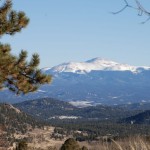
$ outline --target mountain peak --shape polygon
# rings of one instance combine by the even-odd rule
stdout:
[[[99,57],[95,57],[97,58],[92,58],[92,59],[85,61],[89,63],[98,62],[104,62],[102,61],[113,62],[110,60]]]
[[[51,68],[43,68],[42,71],[48,74],[58,73],[65,72],[75,73],[80,74],[84,74],[88,73],[92,71],[130,71],[134,73],[136,73],[140,72],[144,70],[150,70],[150,67],[148,66],[133,66],[126,64],[122,64],[108,59],[100,58],[102,57],[98,57],[91,59],[84,62],[71,62],[63,63],[59,65],[55,66]]]
[[[46,73],[53,72],[57,73],[66,72],[70,72],[79,74],[83,74],[88,73],[92,71],[97,71],[95,70],[100,71],[100,70],[111,71],[127,71],[136,72],[137,68],[138,67],[128,65],[126,64],[122,64],[109,60],[97,57],[98,58],[94,58],[84,62],[70,62],[61,64],[57,66],[53,67],[49,70],[46,71]]]
[[[96,58],[91,59],[85,62],[87,63],[96,64],[104,66],[106,66],[110,67],[114,65],[119,65],[119,63],[106,59],[98,57]],[[121,65],[121,64],[120,63],[120,65]]]

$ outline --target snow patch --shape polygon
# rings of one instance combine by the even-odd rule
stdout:
[[[80,108],[82,108],[86,107],[93,106],[92,103],[94,102],[90,101],[70,101],[69,103],[74,106]]]
[[[81,117],[73,116],[55,116],[53,117],[48,118],[51,119],[62,119],[60,120],[67,119],[77,119]]]
[[[57,66],[50,68],[52,69],[48,68],[42,69],[47,73],[55,72],[54,73],[68,72],[80,74],[84,74],[88,73],[92,71],[102,70],[109,71],[130,71],[134,73],[137,73],[142,71],[143,70],[150,70],[150,67],[144,67],[131,66],[127,64],[121,64],[113,61],[100,58],[95,58],[90,60],[89,60],[85,62],[74,62],[64,63]]]
[[[37,92],[45,93],[47,91],[41,90],[37,90]]]

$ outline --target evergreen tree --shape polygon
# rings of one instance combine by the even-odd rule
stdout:
[[[25,141],[21,141],[18,143],[18,147],[17,145],[16,150],[27,150],[27,143]]]
[[[69,140],[68,138],[62,146],[60,150],[80,150],[79,143],[78,145],[77,141],[71,138],[69,138]]]
[[[84,146],[83,146],[81,150],[88,150],[88,148]]]
[[[77,141],[72,138],[70,138],[66,140],[60,149],[61,150],[88,150],[84,145],[81,149]]]
[[[23,93],[24,94],[37,90],[39,86],[46,83],[50,83],[51,79],[51,76],[46,75],[41,72],[38,68],[38,66],[40,62],[39,55],[37,54],[33,54],[31,59],[28,63],[27,58],[27,51],[22,50],[19,56],[14,56],[16,55],[11,54],[11,48],[9,44],[4,44],[0,43],[0,87],[2,90],[5,86],[6,87],[17,94]],[[0,38],[4,35],[13,35],[18,32],[19,32],[28,25],[29,21],[24,12],[17,12],[13,10],[12,9],[12,4],[11,0],[6,0],[2,5],[1,3],[0,12]]]

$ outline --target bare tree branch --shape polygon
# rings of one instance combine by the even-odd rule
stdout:
[[[150,12],[147,11],[141,4],[138,0],[135,0],[137,5],[138,13],[139,16],[141,16],[145,14],[147,16],[149,17],[144,21],[141,23],[143,24],[150,20]]]
[[[127,8],[129,8],[138,9],[136,8],[131,5],[130,6],[127,0],[124,0],[125,6],[123,8],[116,12],[112,12],[112,14],[118,14],[125,10]]]
[[[135,2],[135,7],[129,4],[128,0],[123,0],[125,4],[123,8],[122,7],[119,11],[115,12],[112,12],[112,14],[116,15],[114,14],[118,14],[124,11],[125,9],[130,8],[136,10],[139,16],[147,15],[145,16],[149,17],[144,21],[141,23],[143,24],[150,20],[150,11],[147,11],[139,1],[140,0],[134,0]]]

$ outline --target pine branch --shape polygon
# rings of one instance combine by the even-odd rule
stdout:
[[[3,5],[4,6],[0,7],[0,36],[5,35],[3,34],[8,34],[12,35],[16,33],[17,32],[19,32],[28,25],[29,21],[29,20],[26,16],[24,12],[17,12],[11,9],[12,5],[11,1],[7,0]]]
[[[38,89],[40,85],[48,83],[52,82],[51,81],[51,76],[50,76],[43,74],[39,69],[38,71],[38,66],[40,62],[39,55],[37,54],[33,54],[31,59],[28,63],[27,58],[27,51],[22,50],[19,55],[18,57],[11,54],[11,48],[9,44],[4,44],[0,43],[0,89],[2,89],[5,87],[17,94],[25,94],[31,92],[32,92]],[[17,12],[13,10],[12,9],[12,4],[11,0],[6,0],[6,1],[0,8],[0,37],[6,34],[12,35],[18,32],[19,32],[28,25],[29,21],[24,12]]]

